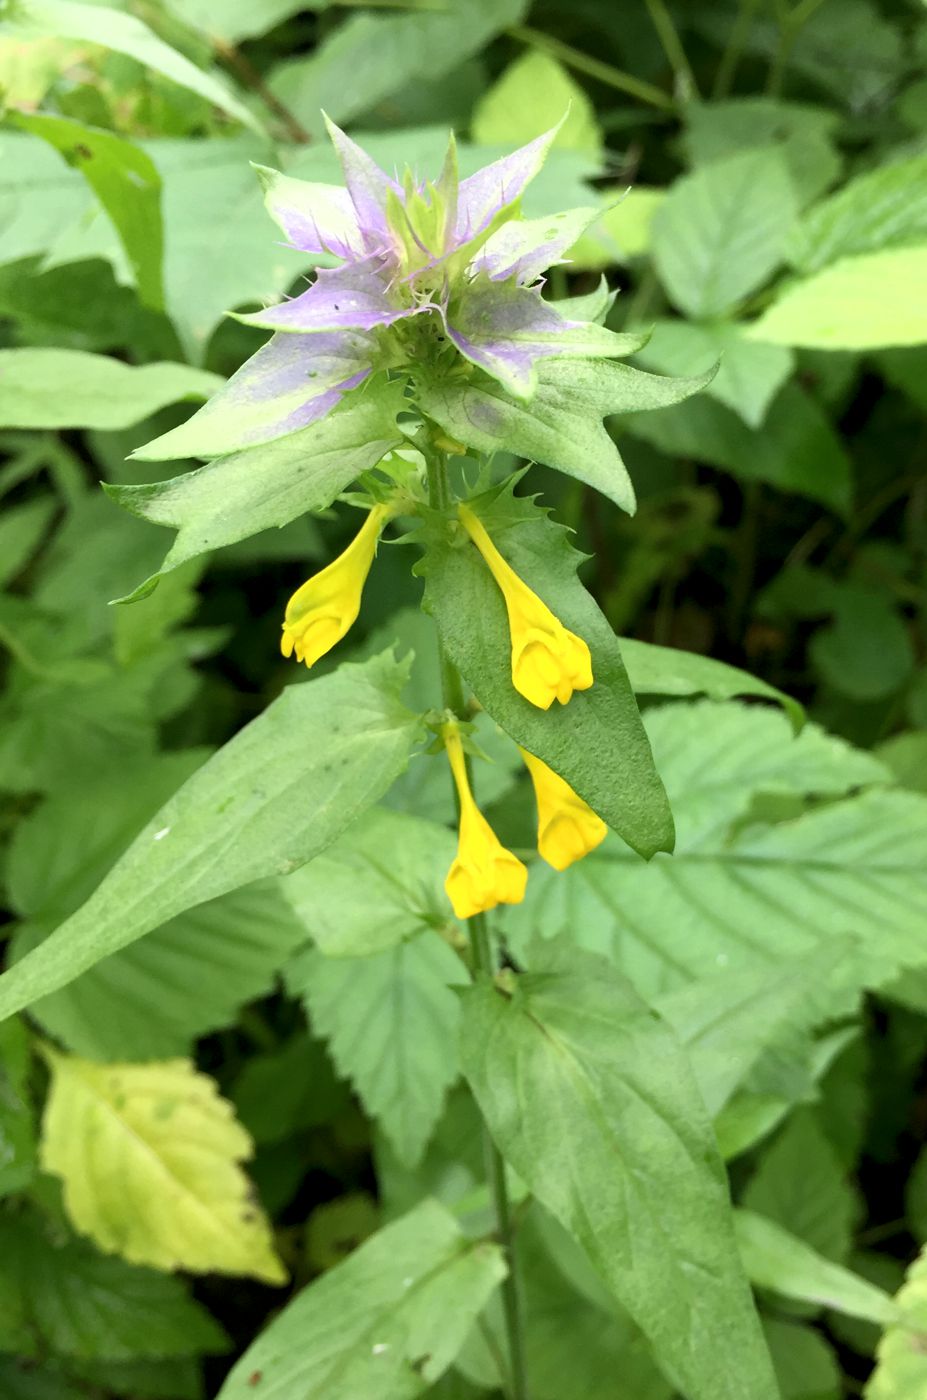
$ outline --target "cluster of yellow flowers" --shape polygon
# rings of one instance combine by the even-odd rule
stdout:
[[[462,502],[458,507],[459,520],[484,559],[503,596],[507,610],[511,643],[511,671],[514,688],[533,705],[547,711],[555,700],[565,705],[574,693],[593,685],[591,654],[585,641],[568,630],[504,559],[476,514]],[[387,504],[375,504],[354,540],[340,556],[300,587],[286,605],[281,652],[311,667],[344,637],[358,616],[363,588],[374,559],[380,534],[395,510]],[[504,847],[477,806],[471,790],[459,723],[449,720],[440,730],[458,794],[460,817],[458,852],[444,884],[457,917],[467,918],[505,903],[519,903],[524,898],[528,871],[520,859]],[[538,758],[520,749],[534,787],[538,812],[538,852],[554,868],[561,871],[599,845],[607,833],[606,825],[564,780]]]

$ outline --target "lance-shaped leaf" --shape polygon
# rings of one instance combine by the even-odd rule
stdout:
[[[428,1200],[374,1235],[344,1261],[304,1289],[270,1325],[234,1367],[220,1393],[219,1400],[254,1400],[256,1383],[261,1400],[290,1400],[311,1396],[313,1400],[346,1400],[350,1397],[375,1397],[379,1400],[413,1400],[437,1381],[454,1359],[482,1307],[506,1273],[501,1251],[493,1243],[466,1240],[451,1214],[435,1200]]]
[[[136,601],[150,593],[164,573],[203,553],[242,540],[266,528],[282,526],[306,512],[324,509],[361,473],[375,466],[401,439],[396,427],[396,414],[401,402],[401,390],[383,381],[351,397],[346,404],[311,427],[284,438],[222,458],[195,471],[163,482],[143,485],[108,485],[107,492],[120,504],[141,517],[179,531],[160,569],[122,601]]]
[[[591,650],[594,683],[590,689],[574,693],[568,704],[542,711],[520,695],[512,686],[509,629],[504,600],[482,557],[464,536],[446,534],[440,522],[430,523],[425,532],[426,553],[420,567],[426,578],[425,606],[435,618],[444,647],[485,710],[520,745],[552,767],[632,847],[647,857],[673,846],[672,816],[650,750],[616,639],[604,617],[575,575],[580,557],[567,542],[566,532],[528,499],[513,497],[511,485],[471,503],[503,556],[567,628],[585,640]]]
[[[591,485],[627,512],[635,509],[634,489],[617,448],[601,420],[608,415],[658,409],[687,398],[709,383],[711,374],[693,378],[668,378],[649,374],[615,361],[596,359],[552,359],[537,366],[537,388],[528,403],[515,400],[486,375],[434,378],[423,373],[416,377],[417,400],[424,412],[452,437],[483,453],[507,451],[548,465]]]
[[[688,1400],[778,1400],[778,1392],[735,1243],[726,1181],[709,1119],[683,1051],[670,1032],[607,961],[569,949],[539,972],[520,976],[510,996],[485,981],[464,992],[463,1068],[499,1148],[533,1193],[579,1241],[614,1294],[649,1339],[659,1363]]]
[[[0,1018],[63,986],[91,966],[186,909],[270,874],[288,874],[330,843],[357,816],[380,797],[405,766],[420,723],[397,699],[409,668],[386,653],[362,665],[347,665],[322,679],[289,687],[274,703],[202,766],[158,812],[83,906],[0,980]]]

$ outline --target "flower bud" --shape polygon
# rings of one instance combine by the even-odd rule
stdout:
[[[561,777],[539,759],[520,748],[521,754],[531,777],[535,792],[538,810],[538,850],[543,859],[556,870],[562,871],[597,847],[604,840],[608,829],[605,822],[579,797]]]
[[[518,904],[524,899],[528,873],[524,864],[501,844],[487,821],[477,807],[470,788],[459,730],[454,724],[444,727],[443,736],[459,798],[460,816],[458,852],[445,880],[445,888],[457,917],[463,919],[491,909],[501,903]]]
[[[379,536],[390,514],[389,507],[378,503],[370,511],[364,524],[349,546],[331,563],[304,583],[292,596],[287,605],[281,641],[281,653],[287,658],[295,652],[296,658],[310,668],[344,637],[358,616],[364,586],[375,555]]]

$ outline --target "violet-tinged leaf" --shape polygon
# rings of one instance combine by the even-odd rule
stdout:
[[[489,226],[496,214],[519,198],[523,191],[540,170],[559,128],[558,125],[513,153],[492,163],[460,182],[455,242],[462,243],[474,237]]]
[[[312,254],[330,253],[344,259],[363,255],[364,250],[358,229],[355,211],[348,191],[340,186],[304,181],[283,174],[275,169],[255,164],[254,166],[264,190],[266,208],[293,247]]]
[[[235,315],[242,323],[292,333],[311,333],[345,330],[368,331],[377,326],[389,325],[414,313],[416,307],[396,305],[387,294],[388,280],[380,274],[381,258],[371,257],[360,262],[333,269],[320,269],[312,286],[298,297],[255,313]]]
[[[491,235],[471,264],[471,270],[484,273],[494,281],[512,278],[521,284],[532,284],[545,271],[560,261],[563,255],[602,214],[601,208],[580,207],[540,219],[508,222]]]
[[[145,460],[220,456],[283,436],[324,418],[338,403],[344,393],[359,384],[372,373],[377,347],[371,336],[355,331],[342,331],[312,335],[274,335],[190,420],[136,450],[131,456]]]
[[[366,249],[371,252],[380,251],[392,245],[392,238],[386,216],[388,191],[401,198],[403,193],[401,186],[384,172],[369,155],[326,116],[327,130],[343,170],[345,183],[356,212],[358,225]]]

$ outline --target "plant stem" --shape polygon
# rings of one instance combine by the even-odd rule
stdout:
[[[506,1259],[508,1273],[502,1285],[502,1297],[508,1355],[509,1383],[508,1388],[511,1400],[529,1400],[527,1385],[520,1298],[517,1276],[512,1220],[503,1159],[490,1134],[485,1120],[481,1116],[484,1157],[495,1219],[497,1237]],[[472,969],[475,978],[492,978],[497,970],[488,922],[485,913],[479,913],[467,920],[472,952]],[[448,511],[451,501],[446,454],[421,440],[420,444],[426,461],[430,505],[434,510]],[[443,705],[461,718],[465,713],[465,695],[461,675],[438,640],[438,645]],[[468,777],[471,766],[469,756],[465,755]]]
[[[737,16],[733,24],[716,73],[712,93],[713,100],[721,100],[728,96],[743,50],[759,4],[759,0],[741,0]]]
[[[541,31],[525,26],[515,26],[506,31],[510,36],[532,47],[549,53],[566,65],[666,112],[674,112],[676,107],[675,101],[660,89],[621,70],[608,63],[590,56]]]
[[[676,27],[670,14],[662,0],[645,0],[647,8],[665,54],[673,70],[678,92],[684,102],[699,95],[695,77],[686,55]]]

